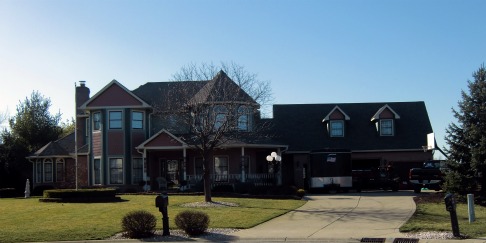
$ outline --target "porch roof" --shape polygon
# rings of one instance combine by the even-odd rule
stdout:
[[[189,148],[191,149],[196,147],[198,143],[197,138],[192,134],[178,134],[176,135],[164,129],[163,129],[151,137],[140,145],[136,147],[136,149],[161,150],[169,150]],[[233,136],[235,134],[229,134],[222,138],[223,143],[217,148],[237,148],[241,147],[252,148],[287,148],[286,144],[267,136],[263,136],[256,134],[248,133],[240,134]]]

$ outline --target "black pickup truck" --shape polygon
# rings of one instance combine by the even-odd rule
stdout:
[[[443,182],[443,166],[442,168],[443,161],[439,160],[430,160],[423,164],[422,168],[414,168],[410,169],[409,176],[409,182],[412,186],[415,193],[420,193],[422,188],[432,189],[437,191],[440,190]]]
[[[382,167],[370,169],[362,170],[352,170],[353,187],[359,192],[363,189],[379,189],[397,191],[399,190],[400,180],[399,176],[394,172],[391,166],[385,166],[387,167]]]

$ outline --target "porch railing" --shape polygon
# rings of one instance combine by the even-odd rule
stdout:
[[[255,186],[270,186],[275,185],[276,175],[271,173],[256,173],[258,174],[252,173],[254,174],[245,174],[245,183],[251,183]],[[241,174],[229,174],[225,175],[217,174],[210,174],[211,181],[213,186],[217,185],[221,185],[232,184],[243,182]],[[189,186],[194,186],[203,179],[203,175],[187,175],[187,181]]]

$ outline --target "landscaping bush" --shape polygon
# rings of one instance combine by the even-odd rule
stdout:
[[[0,188],[0,198],[5,198],[14,197],[16,193],[15,188]]]
[[[226,185],[222,184],[224,185],[218,185],[214,186],[214,189],[213,187],[212,192],[234,192],[233,186],[231,185]]]
[[[121,199],[118,197],[116,197],[116,189],[112,188],[106,188],[104,189],[81,189],[77,190],[73,189],[63,189],[45,190],[43,194],[43,198],[40,199],[41,202],[107,202],[118,201]]]
[[[209,217],[206,213],[198,211],[191,210],[187,210],[181,212],[176,215],[175,220],[175,224],[181,229],[185,231],[188,235],[193,236],[197,236],[202,234],[206,231],[208,227],[210,222]]]
[[[154,215],[146,211],[142,210],[133,211],[124,216],[122,220],[122,228],[125,232],[125,235],[131,238],[142,238],[151,236],[154,234],[157,220]]]
[[[296,195],[301,198],[305,195],[305,190],[303,189],[299,189],[296,191]]]
[[[31,193],[32,196],[42,196],[45,190],[50,190],[54,189],[54,187],[50,185],[42,185],[40,186],[36,186]]]
[[[246,194],[251,192],[252,190],[253,192],[254,184],[255,183],[244,182],[246,183],[240,182],[235,184],[235,192],[237,193]]]

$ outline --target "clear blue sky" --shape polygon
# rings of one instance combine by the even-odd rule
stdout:
[[[471,74],[486,61],[486,1],[479,0],[433,1],[372,1],[324,1],[243,0],[239,1],[178,1],[68,0],[0,0],[0,112],[8,111],[13,115],[19,102],[36,90],[52,100],[52,112],[61,111],[65,120],[74,115],[74,83],[85,79],[93,95],[114,78],[131,90],[147,82],[167,81],[182,66],[192,62],[234,62],[271,83],[276,104],[418,101],[425,101],[436,137],[440,146],[445,146],[443,139],[447,125],[454,121],[451,110],[461,98],[460,92],[467,89],[467,80],[472,79]]]

